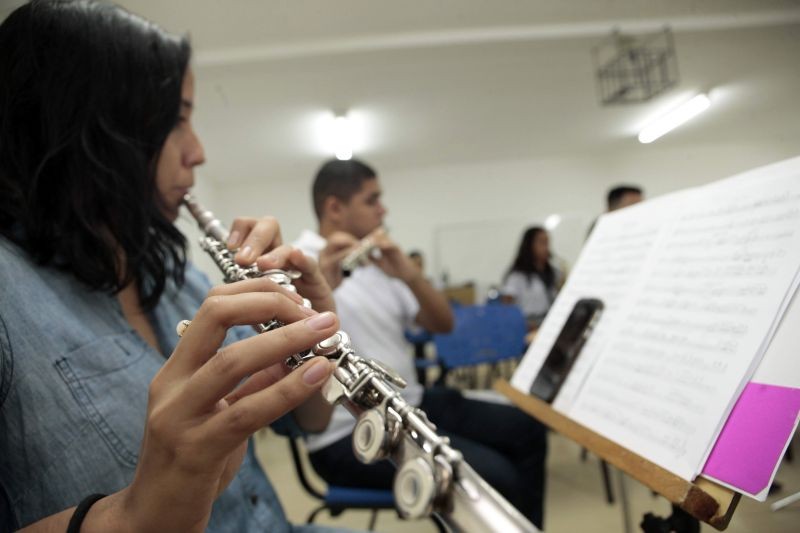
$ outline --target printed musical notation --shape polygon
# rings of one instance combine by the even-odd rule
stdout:
[[[593,232],[590,238],[590,244],[585,247],[568,280],[547,316],[538,333],[536,342],[532,345],[514,376],[512,384],[527,391],[573,307],[580,298],[589,297],[598,298],[604,302],[605,308],[603,315],[570,372],[554,403],[554,407],[563,412],[567,412],[603,343],[620,303],[624,302],[631,287],[631,281],[641,269],[654,240],[657,236],[662,221],[655,217],[645,224],[633,226],[611,220],[603,223],[614,228],[603,232]]]
[[[685,191],[601,217],[560,296],[542,327],[537,344],[530,349],[512,383],[523,391],[528,378],[533,379],[576,300],[583,297],[601,298],[607,307],[553,406],[601,434],[689,481],[696,475],[740,391],[758,363],[779,318],[797,286],[800,263],[800,160],[792,160],[767,172],[761,170],[696,189]]]

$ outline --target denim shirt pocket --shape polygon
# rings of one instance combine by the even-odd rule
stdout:
[[[164,360],[132,331],[127,333],[100,337],[58,358],[54,363],[55,368],[68,387],[72,396],[86,419],[94,428],[119,462],[132,468],[136,466],[146,415],[149,384]]]

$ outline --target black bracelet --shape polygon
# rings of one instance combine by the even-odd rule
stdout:
[[[79,533],[83,522],[92,505],[107,495],[103,494],[92,494],[82,500],[76,508],[69,522],[66,533]]]

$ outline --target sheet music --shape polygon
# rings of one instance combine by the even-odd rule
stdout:
[[[706,186],[651,201],[602,217],[579,259],[572,274],[511,382],[526,393],[576,300],[583,297],[601,298],[607,307],[553,406],[581,423],[687,480],[697,474],[735,399],[754,370],[797,283],[800,260],[800,157]]]
[[[553,404],[554,409],[567,413],[588,372],[601,349],[615,319],[619,317],[619,307],[625,302],[632,287],[631,280],[635,278],[641,270],[663,225],[670,215],[673,204],[666,197],[642,206],[633,206],[624,212],[614,213],[600,217],[576,264],[569,277],[512,379],[512,385],[527,393],[574,305],[581,298],[593,297],[603,301],[604,311],[592,334],[583,348]],[[647,209],[647,219],[641,224],[629,224],[629,218],[645,218],[634,214],[640,208]]]
[[[793,175],[735,183],[728,187],[719,185],[697,190],[674,224],[666,225],[616,322],[611,336],[569,413],[571,417],[687,480],[695,478],[735,399],[763,353],[768,336],[785,304],[787,291],[794,283],[800,263],[800,171]]]
[[[714,447],[714,451],[702,470],[703,476],[731,489],[763,502],[767,497],[780,464],[800,420],[800,359],[797,355],[797,348],[800,344],[800,295],[795,291],[786,311],[759,365],[735,407]],[[758,431],[753,431],[754,425]]]

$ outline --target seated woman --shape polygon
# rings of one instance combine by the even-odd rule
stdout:
[[[324,358],[316,358],[289,373],[283,359],[328,337],[338,328],[331,293],[315,264],[283,244],[274,218],[240,218],[233,221],[230,243],[239,264],[301,270],[296,286],[321,313],[303,308],[300,297],[263,277],[211,289],[205,277],[187,261],[187,241],[174,224],[184,195],[194,185],[194,168],[204,162],[204,151],[191,123],[195,101],[189,42],[113,5],[93,1],[34,0],[13,11],[0,26],[0,424],[0,531],[156,531],[234,533],[300,531],[289,523],[272,486],[256,461],[249,436],[290,411],[301,429],[320,432],[327,424],[332,409],[317,391],[333,369]],[[276,319],[288,325],[257,336],[248,325]],[[179,320],[195,317],[179,341],[175,328]]]
[[[551,261],[551,255],[549,247],[549,236],[545,229],[538,226],[527,228],[524,234],[515,259],[505,276],[501,290],[502,298],[505,303],[514,303],[521,308],[527,319],[529,330],[537,330],[549,310],[564,279],[564,275]]]

